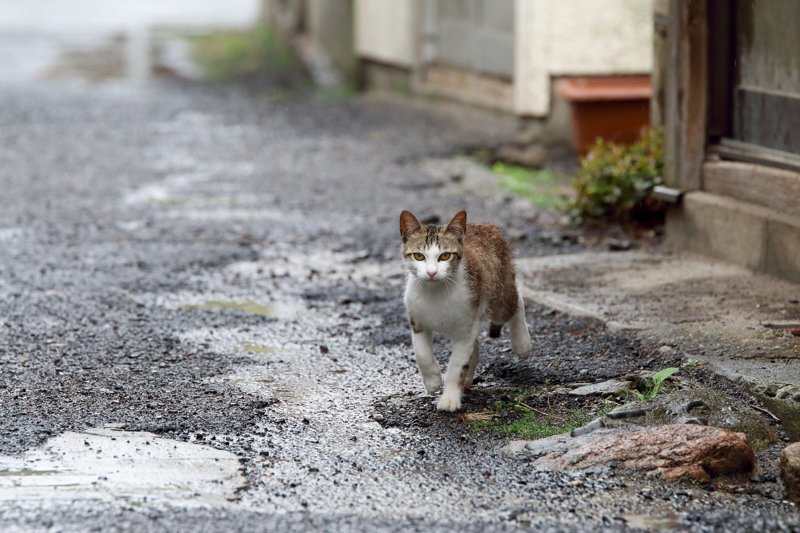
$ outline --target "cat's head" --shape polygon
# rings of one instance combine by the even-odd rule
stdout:
[[[432,224],[424,225],[409,211],[403,211],[400,216],[400,232],[402,240],[402,251],[404,262],[409,273],[417,279],[429,283],[447,282],[453,278],[458,270],[463,254],[463,248],[466,231],[467,216],[465,210],[460,210],[444,227]]]

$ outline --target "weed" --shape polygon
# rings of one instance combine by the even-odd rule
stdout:
[[[515,194],[526,198],[536,205],[545,209],[554,210],[562,210],[567,204],[569,179],[547,170],[538,170],[520,166],[512,165],[501,162],[496,162],[491,167],[493,171],[501,176],[501,187]]]
[[[697,359],[692,358],[688,358],[685,362],[682,363],[681,368],[693,368],[697,366],[698,366],[699,362]]]
[[[190,37],[192,57],[209,80],[216,81],[251,79],[271,79],[283,86],[291,87],[300,84],[302,70],[295,59],[288,45],[277,38],[273,32],[262,26],[244,31],[223,31]]]
[[[239,343],[241,347],[244,351],[252,353],[273,353],[276,349],[272,347],[258,343],[247,341],[243,341]]]
[[[573,429],[584,425],[598,416],[602,416],[617,406],[613,403],[606,402],[594,408],[584,409],[573,409],[556,415],[556,410],[545,410],[530,406],[527,392],[519,392],[507,401],[497,400],[481,411],[474,413],[467,413],[461,416],[461,420],[469,425],[473,431],[493,432],[503,435],[515,436],[526,439],[538,439],[569,432]]]
[[[643,401],[652,399],[658,395],[665,380],[680,370],[674,367],[667,367],[655,373],[645,386],[644,391],[632,391],[638,400]]]
[[[356,94],[352,88],[348,87],[338,87],[336,88],[321,88],[317,89],[317,95],[320,100],[324,102],[335,102],[348,100]]]
[[[273,306],[267,305],[262,305],[249,300],[241,302],[216,300],[209,300],[199,304],[186,304],[180,307],[187,309],[199,309],[203,310],[220,309],[232,309],[243,313],[257,315],[267,317],[275,316],[275,310]]]

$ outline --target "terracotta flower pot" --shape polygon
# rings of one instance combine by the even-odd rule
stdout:
[[[640,129],[649,124],[649,107],[652,90],[649,76],[599,76],[588,77],[563,78],[556,82],[556,93],[570,103],[572,111],[572,126],[575,146],[581,155],[585,154],[598,137],[621,143],[631,143],[637,139]]]

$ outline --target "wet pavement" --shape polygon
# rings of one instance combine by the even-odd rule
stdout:
[[[402,306],[397,217],[403,207],[425,217],[446,217],[464,206],[472,219],[498,223],[509,233],[518,257],[581,251],[578,243],[553,240],[552,217],[498,191],[489,172],[449,156],[464,146],[495,142],[513,133],[513,123],[496,115],[391,97],[366,97],[330,102],[309,93],[287,100],[264,91],[171,78],[90,83],[68,71],[36,81],[21,76],[0,86],[0,438],[0,521],[4,529],[105,530],[513,530],[690,529],[699,531],[791,530],[800,520],[768,470],[764,481],[708,486],[668,484],[615,472],[546,472],[501,451],[511,437],[475,430],[462,416],[436,412],[415,368]],[[533,357],[521,363],[511,354],[507,339],[484,339],[476,386],[465,399],[467,412],[478,412],[495,400],[523,390],[542,392],[540,409],[565,407],[554,386],[612,378],[641,368],[658,369],[681,359],[590,319],[571,316],[531,303],[527,312],[534,343]]]

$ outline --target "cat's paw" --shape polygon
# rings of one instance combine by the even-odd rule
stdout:
[[[428,393],[433,394],[437,392],[441,388],[442,382],[441,374],[437,373],[429,376],[423,376],[423,382]]]
[[[524,359],[528,358],[531,354],[532,346],[531,340],[529,335],[520,335],[520,338],[512,338],[511,343],[512,351],[521,358]]]
[[[445,391],[440,398],[437,404],[436,410],[452,412],[459,410],[462,406],[461,399],[461,391],[457,390],[451,390],[449,391]]]

